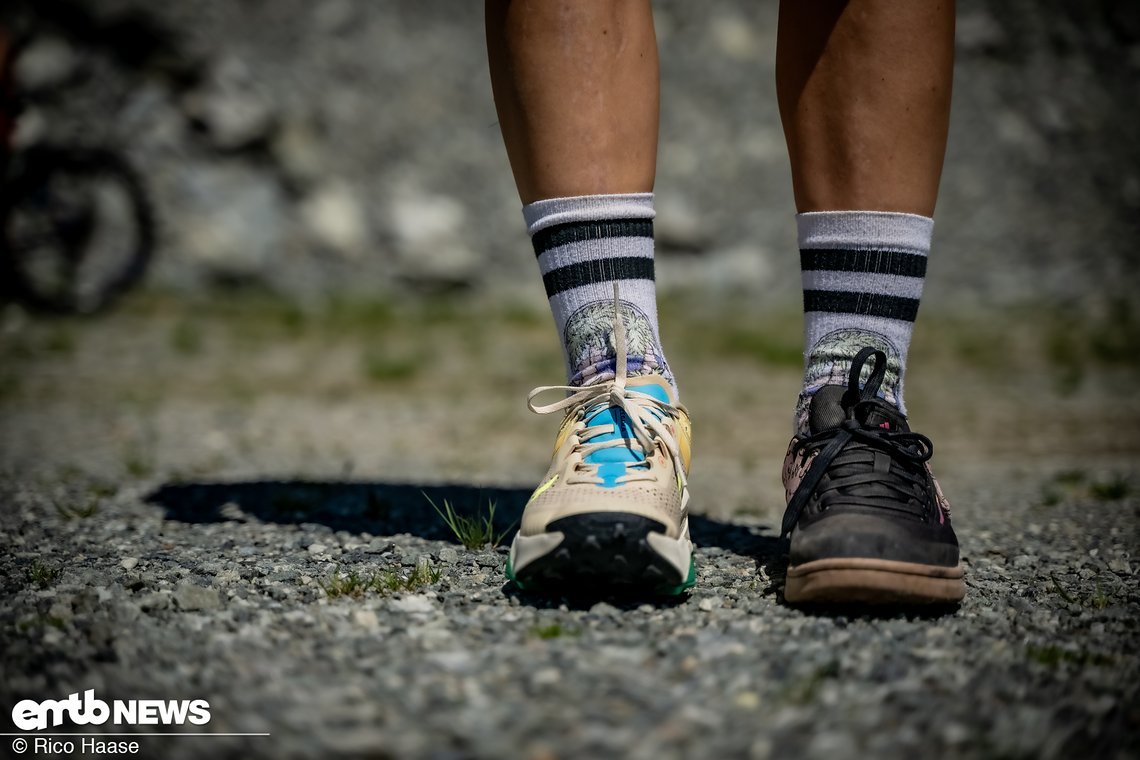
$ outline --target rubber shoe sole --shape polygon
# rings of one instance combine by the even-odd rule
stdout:
[[[826,558],[788,567],[784,597],[790,603],[946,604],[953,604],[963,599],[965,592],[963,566],[945,567],[870,558]]]
[[[522,591],[559,591],[565,593],[593,593],[679,595],[695,585],[696,574],[691,542],[687,538],[671,539],[665,535],[665,525],[638,514],[603,512],[568,516],[550,523],[545,533],[530,537],[516,536],[507,562],[506,575]],[[525,555],[534,553],[535,547],[544,554],[536,558],[526,557],[527,562],[516,572],[515,567]]]

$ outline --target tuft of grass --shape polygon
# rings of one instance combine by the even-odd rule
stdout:
[[[1135,365],[1137,361],[1135,347],[1140,341],[1140,316],[1135,312],[1131,300],[1119,299],[1110,304],[1106,317],[1090,327],[1088,344],[1092,357],[1103,363],[1126,365]]]
[[[155,469],[154,463],[152,457],[140,447],[133,447],[124,455],[124,466],[128,474],[134,478],[146,478],[153,474]]]
[[[1059,596],[1068,604],[1074,604],[1078,601],[1063,588],[1055,574],[1050,573],[1050,578],[1053,584],[1054,589]]]
[[[1048,326],[1045,341],[1045,358],[1051,367],[1055,389],[1061,396],[1070,396],[1079,388],[1084,379],[1084,369],[1079,339],[1073,326],[1069,324],[1057,322]]]
[[[37,559],[25,570],[25,577],[27,582],[38,586],[44,588],[52,584],[60,575],[60,569],[48,566],[41,561]]]
[[[408,574],[402,574],[397,570],[391,570],[365,575],[355,571],[345,573],[338,570],[324,581],[317,581],[319,585],[329,598],[360,598],[369,593],[387,594],[401,592],[413,592],[436,583],[441,579],[442,572],[425,561],[421,561]]]
[[[289,303],[283,305],[277,316],[278,321],[288,336],[293,338],[300,337],[306,330],[309,320],[305,311],[293,304]]]
[[[23,383],[20,376],[13,372],[5,370],[0,372],[0,399],[6,399],[14,397],[19,394],[23,386]]]
[[[73,353],[75,348],[75,340],[71,331],[67,328],[63,326],[58,326],[46,335],[43,344],[44,351],[52,354],[69,355]]]
[[[441,570],[433,567],[426,561],[420,561],[408,575],[401,575],[395,570],[386,571],[375,576],[373,586],[377,591],[393,593],[398,592],[411,592],[434,584],[441,579]]]
[[[348,299],[333,299],[320,316],[320,326],[336,334],[354,334],[375,335],[399,323],[399,318],[397,312],[393,305],[384,301],[374,300],[363,301]]]
[[[1122,476],[1117,476],[1106,482],[1097,482],[1092,484],[1089,489],[1092,497],[1100,501],[1116,501],[1124,498],[1130,493],[1130,486]]]
[[[118,486],[110,481],[97,480],[92,482],[88,487],[88,493],[94,499],[103,499],[112,497],[118,493]]]
[[[362,357],[362,372],[368,380],[379,383],[394,382],[411,379],[419,373],[422,362],[415,358],[411,357],[390,356],[379,352],[366,352]]]
[[[169,338],[171,348],[178,354],[185,356],[194,356],[201,352],[203,340],[200,328],[196,323],[189,321],[183,321],[176,324],[171,330]]]
[[[1097,610],[1102,610],[1108,607],[1111,601],[1103,589],[1098,581],[1095,585],[1093,593],[1089,597],[1085,606]]]
[[[990,372],[1009,370],[1011,354],[1008,337],[1003,333],[970,329],[963,326],[960,333],[953,338],[952,343],[960,363]]]
[[[486,513],[469,516],[458,513],[448,501],[444,500],[442,509],[429,497],[424,494],[429,503],[464,547],[474,550],[497,547],[514,525],[513,523],[504,530],[497,532],[494,527],[494,516],[497,505],[489,501]]]
[[[319,585],[329,598],[349,597],[356,598],[364,596],[372,586],[373,577],[366,577],[354,571],[346,574],[338,571],[324,581],[317,581]]]
[[[1083,599],[1079,599],[1066,591],[1060,584],[1056,576],[1051,574],[1051,579],[1056,592],[1067,604],[1077,604],[1086,608],[1100,610],[1107,608],[1111,603],[1111,599],[1100,584],[1099,579],[1095,581],[1093,592]]]
[[[529,629],[530,633],[540,639],[545,640],[549,640],[564,637],[575,637],[581,635],[581,630],[576,628],[565,627],[556,622],[545,625],[536,625]]]
[[[1054,477],[1054,482],[1059,485],[1070,487],[1076,487],[1085,481],[1087,477],[1086,473],[1081,470],[1068,470],[1057,473]]]
[[[1132,494],[1131,486],[1123,475],[1115,475],[1106,480],[1091,481],[1085,473],[1080,471],[1066,471],[1055,476],[1042,488],[1042,503],[1046,506],[1053,506],[1067,498],[1090,498],[1101,502],[1118,501]]]
[[[502,307],[500,317],[507,324],[527,328],[540,326],[544,323],[545,315],[523,303],[511,303]]]
[[[1027,657],[1031,660],[1049,667],[1056,667],[1062,664],[1071,664],[1081,667],[1092,665],[1104,666],[1113,664],[1114,658],[1104,654],[1085,651],[1072,651],[1053,644],[1047,645],[1041,645],[1029,644],[1026,649]]]
[[[420,302],[420,319],[427,325],[449,325],[459,321],[463,324],[470,324],[474,321],[467,318],[467,314],[459,303],[455,299],[442,296],[424,298]]]

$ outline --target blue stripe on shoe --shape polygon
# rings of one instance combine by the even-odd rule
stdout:
[[[602,487],[611,488],[618,486],[618,479],[626,474],[627,465],[635,465],[645,461],[645,456],[637,443],[627,415],[619,407],[601,407],[586,419],[586,426],[612,426],[612,432],[601,434],[591,439],[591,444],[619,440],[625,440],[629,442],[626,446],[603,448],[588,455],[582,460],[588,464],[597,465]],[[639,386],[636,390],[668,403],[669,399],[665,389],[656,385]]]
[[[604,488],[613,488],[619,486],[618,479],[626,475],[626,464],[613,462],[600,465],[598,469],[598,474],[601,480],[601,486]]]
[[[600,443],[619,440],[624,440],[629,442],[626,446],[604,448],[587,455],[583,461],[589,464],[615,463],[622,462],[634,463],[644,461],[644,455],[635,441],[635,437],[628,418],[624,411],[616,407],[604,407],[586,418],[586,425],[590,427],[597,426],[601,427],[612,426],[613,430],[596,436],[590,439],[590,443]]]
[[[630,390],[650,396],[664,403],[670,403],[668,393],[664,387],[654,384],[649,384],[645,385],[640,385]]]

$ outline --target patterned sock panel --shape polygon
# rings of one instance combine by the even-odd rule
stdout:
[[[645,193],[546,199],[525,206],[523,210],[563,349],[570,385],[584,385],[614,378],[617,357],[613,339],[613,284],[618,281],[622,315],[628,342],[628,376],[661,373],[676,390],[676,385],[661,348],[657,316],[653,252],[653,194]]]
[[[853,356],[862,348],[870,345],[885,352],[888,370],[879,394],[904,412],[903,379],[912,331],[922,293],[934,220],[927,217],[904,213],[857,211],[830,211],[797,214],[805,313],[805,376],[794,419],[796,435],[806,435],[808,406],[812,395],[825,385],[846,383]]]

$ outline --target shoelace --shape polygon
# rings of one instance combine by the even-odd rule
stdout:
[[[579,416],[586,419],[592,409],[604,405],[621,409],[629,423],[636,440],[647,460],[655,452],[655,441],[659,441],[671,457],[683,491],[687,488],[687,480],[681,458],[679,444],[660,419],[665,416],[674,416],[680,408],[649,395],[627,388],[627,346],[624,323],[621,318],[618,284],[614,283],[614,328],[616,355],[615,377],[611,380],[584,386],[539,386],[528,394],[527,403],[530,410],[541,415],[574,409]],[[603,448],[626,447],[629,439],[622,438],[589,444],[591,438],[610,432],[609,426],[586,427],[579,435],[579,443],[574,449],[584,457]],[[558,391],[569,394],[560,401],[544,405],[535,405],[535,397],[551,391]],[[628,471],[625,480],[637,479],[636,471]]]
[[[868,405],[881,404],[876,396],[886,372],[886,357],[884,352],[868,347],[861,350],[853,360],[848,382],[848,392],[859,400],[847,409],[847,418],[837,427],[822,431],[798,442],[797,453],[813,450],[820,450],[789,503],[783,517],[781,537],[788,536],[797,524],[804,509],[833,463],[859,465],[858,461],[835,461],[852,440],[886,453],[893,459],[919,468],[933,455],[933,444],[925,435],[911,432],[898,432],[866,425],[859,420],[857,413]],[[826,491],[835,491],[855,485],[875,483],[902,496],[914,496],[916,488],[925,488],[925,478],[892,466],[890,477],[861,473],[838,478]],[[875,363],[866,384],[860,389],[859,380],[864,364],[873,356]],[[820,494],[823,499],[830,494]]]

